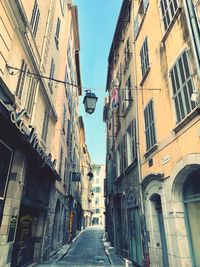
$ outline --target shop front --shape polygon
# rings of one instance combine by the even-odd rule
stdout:
[[[30,131],[24,124],[23,117],[24,115],[23,110],[17,112],[9,99],[3,101],[0,94],[0,128],[4,130],[0,132],[0,231],[0,238],[2,236],[0,243],[0,267],[10,263],[12,267],[25,266],[30,262],[37,261],[42,257],[45,236],[43,235],[49,202],[49,193],[54,185],[55,179],[59,180],[59,176],[55,170],[56,161],[51,160],[51,154],[46,154],[42,147],[40,146],[35,129],[30,127]]]

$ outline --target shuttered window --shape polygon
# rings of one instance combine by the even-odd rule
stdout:
[[[37,33],[38,26],[40,15],[40,13],[37,1],[35,0],[34,6],[33,8],[31,20],[30,24],[32,31],[33,36],[36,37],[36,33]]]
[[[186,51],[184,51],[177,61],[173,67],[170,72],[171,81],[173,92],[173,98],[175,106],[177,120],[177,124],[178,123],[186,117],[195,107],[195,102],[191,102],[191,96],[194,91],[194,87],[191,73],[190,72]]]
[[[153,101],[151,100],[146,107],[144,111],[145,126],[146,144],[147,150],[149,150],[156,142],[155,127],[154,116],[153,105]]]
[[[27,94],[26,105],[25,104],[27,112],[31,117],[32,114],[34,101],[36,89],[37,82],[34,77],[30,77],[29,80],[29,82],[27,90]]]
[[[60,156],[59,169],[59,175],[62,176],[62,172],[63,160],[63,149],[61,148],[60,152]]]
[[[58,48],[59,43],[59,39],[60,27],[61,21],[59,17],[57,20],[56,30],[55,37],[56,48],[57,47]]]
[[[178,5],[177,0],[161,0],[160,3],[161,10],[162,14],[162,18],[164,26],[165,32],[168,29],[170,24],[173,19],[178,8]]]
[[[55,70],[55,63],[53,57],[51,61],[50,73],[49,78],[50,78],[48,82],[48,83],[51,93],[53,93],[52,87],[53,85],[53,80],[50,80],[54,78]]]
[[[66,105],[64,105],[63,110],[62,126],[62,130],[65,135],[66,130],[65,125],[66,127],[66,116],[67,114]]]
[[[136,133],[135,122],[135,118],[131,123],[127,129],[127,138],[126,142],[127,148],[127,164],[128,166],[133,162],[136,157]]]
[[[49,118],[50,116],[48,111],[46,110],[45,110],[43,123],[42,138],[42,139],[45,143],[47,139],[48,128],[49,122]]]
[[[149,53],[148,48],[147,37],[146,37],[144,42],[143,43],[142,47],[140,51],[141,66],[142,76],[143,77],[144,77],[149,67]]]
[[[128,107],[132,100],[131,93],[131,88],[132,90],[131,85],[131,78],[130,75],[126,83],[125,90],[125,108],[129,108]]]
[[[17,85],[16,91],[16,95],[21,101],[23,90],[24,92],[25,83],[27,72],[28,67],[25,61],[23,60],[22,59],[21,70],[20,68],[20,73]]]

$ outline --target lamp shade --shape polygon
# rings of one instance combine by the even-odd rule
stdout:
[[[86,94],[84,98],[83,102],[85,109],[86,113],[92,114],[94,112],[96,105],[96,103],[98,99],[94,93],[91,93],[91,91],[86,91]]]

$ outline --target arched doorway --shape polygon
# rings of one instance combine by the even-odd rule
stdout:
[[[191,257],[193,265],[194,266],[200,266],[200,256],[199,252],[200,242],[200,223],[199,225],[200,219],[200,168],[199,170],[193,171],[187,178],[184,184],[183,189],[183,198],[184,200],[186,224],[188,233],[190,249]]]
[[[52,238],[52,246],[53,250],[57,250],[58,246],[59,229],[60,211],[60,202],[61,201],[57,200],[55,211],[54,220]]]
[[[128,226],[129,246],[129,256],[132,261],[136,264],[140,266],[141,265],[142,267],[142,255],[141,236],[141,227],[139,211],[138,206],[138,200],[136,196],[133,192],[131,192],[128,197],[127,202],[127,210]]]
[[[168,252],[166,238],[164,223],[162,207],[161,198],[159,194],[153,194],[150,199],[152,203],[153,208],[152,211],[152,217],[154,218],[153,222],[153,226],[154,232],[157,232],[159,242],[157,242],[157,250],[158,252],[160,247],[160,251],[161,255],[160,258],[162,258],[162,265],[163,267],[167,267],[169,266],[168,257]]]

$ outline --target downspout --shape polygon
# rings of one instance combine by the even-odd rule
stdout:
[[[200,81],[200,49],[199,51],[200,45],[200,30],[196,15],[194,10],[194,6],[192,2],[192,0],[186,0],[183,2],[188,26],[189,33],[192,41],[192,46],[196,63],[198,76],[198,77]]]

